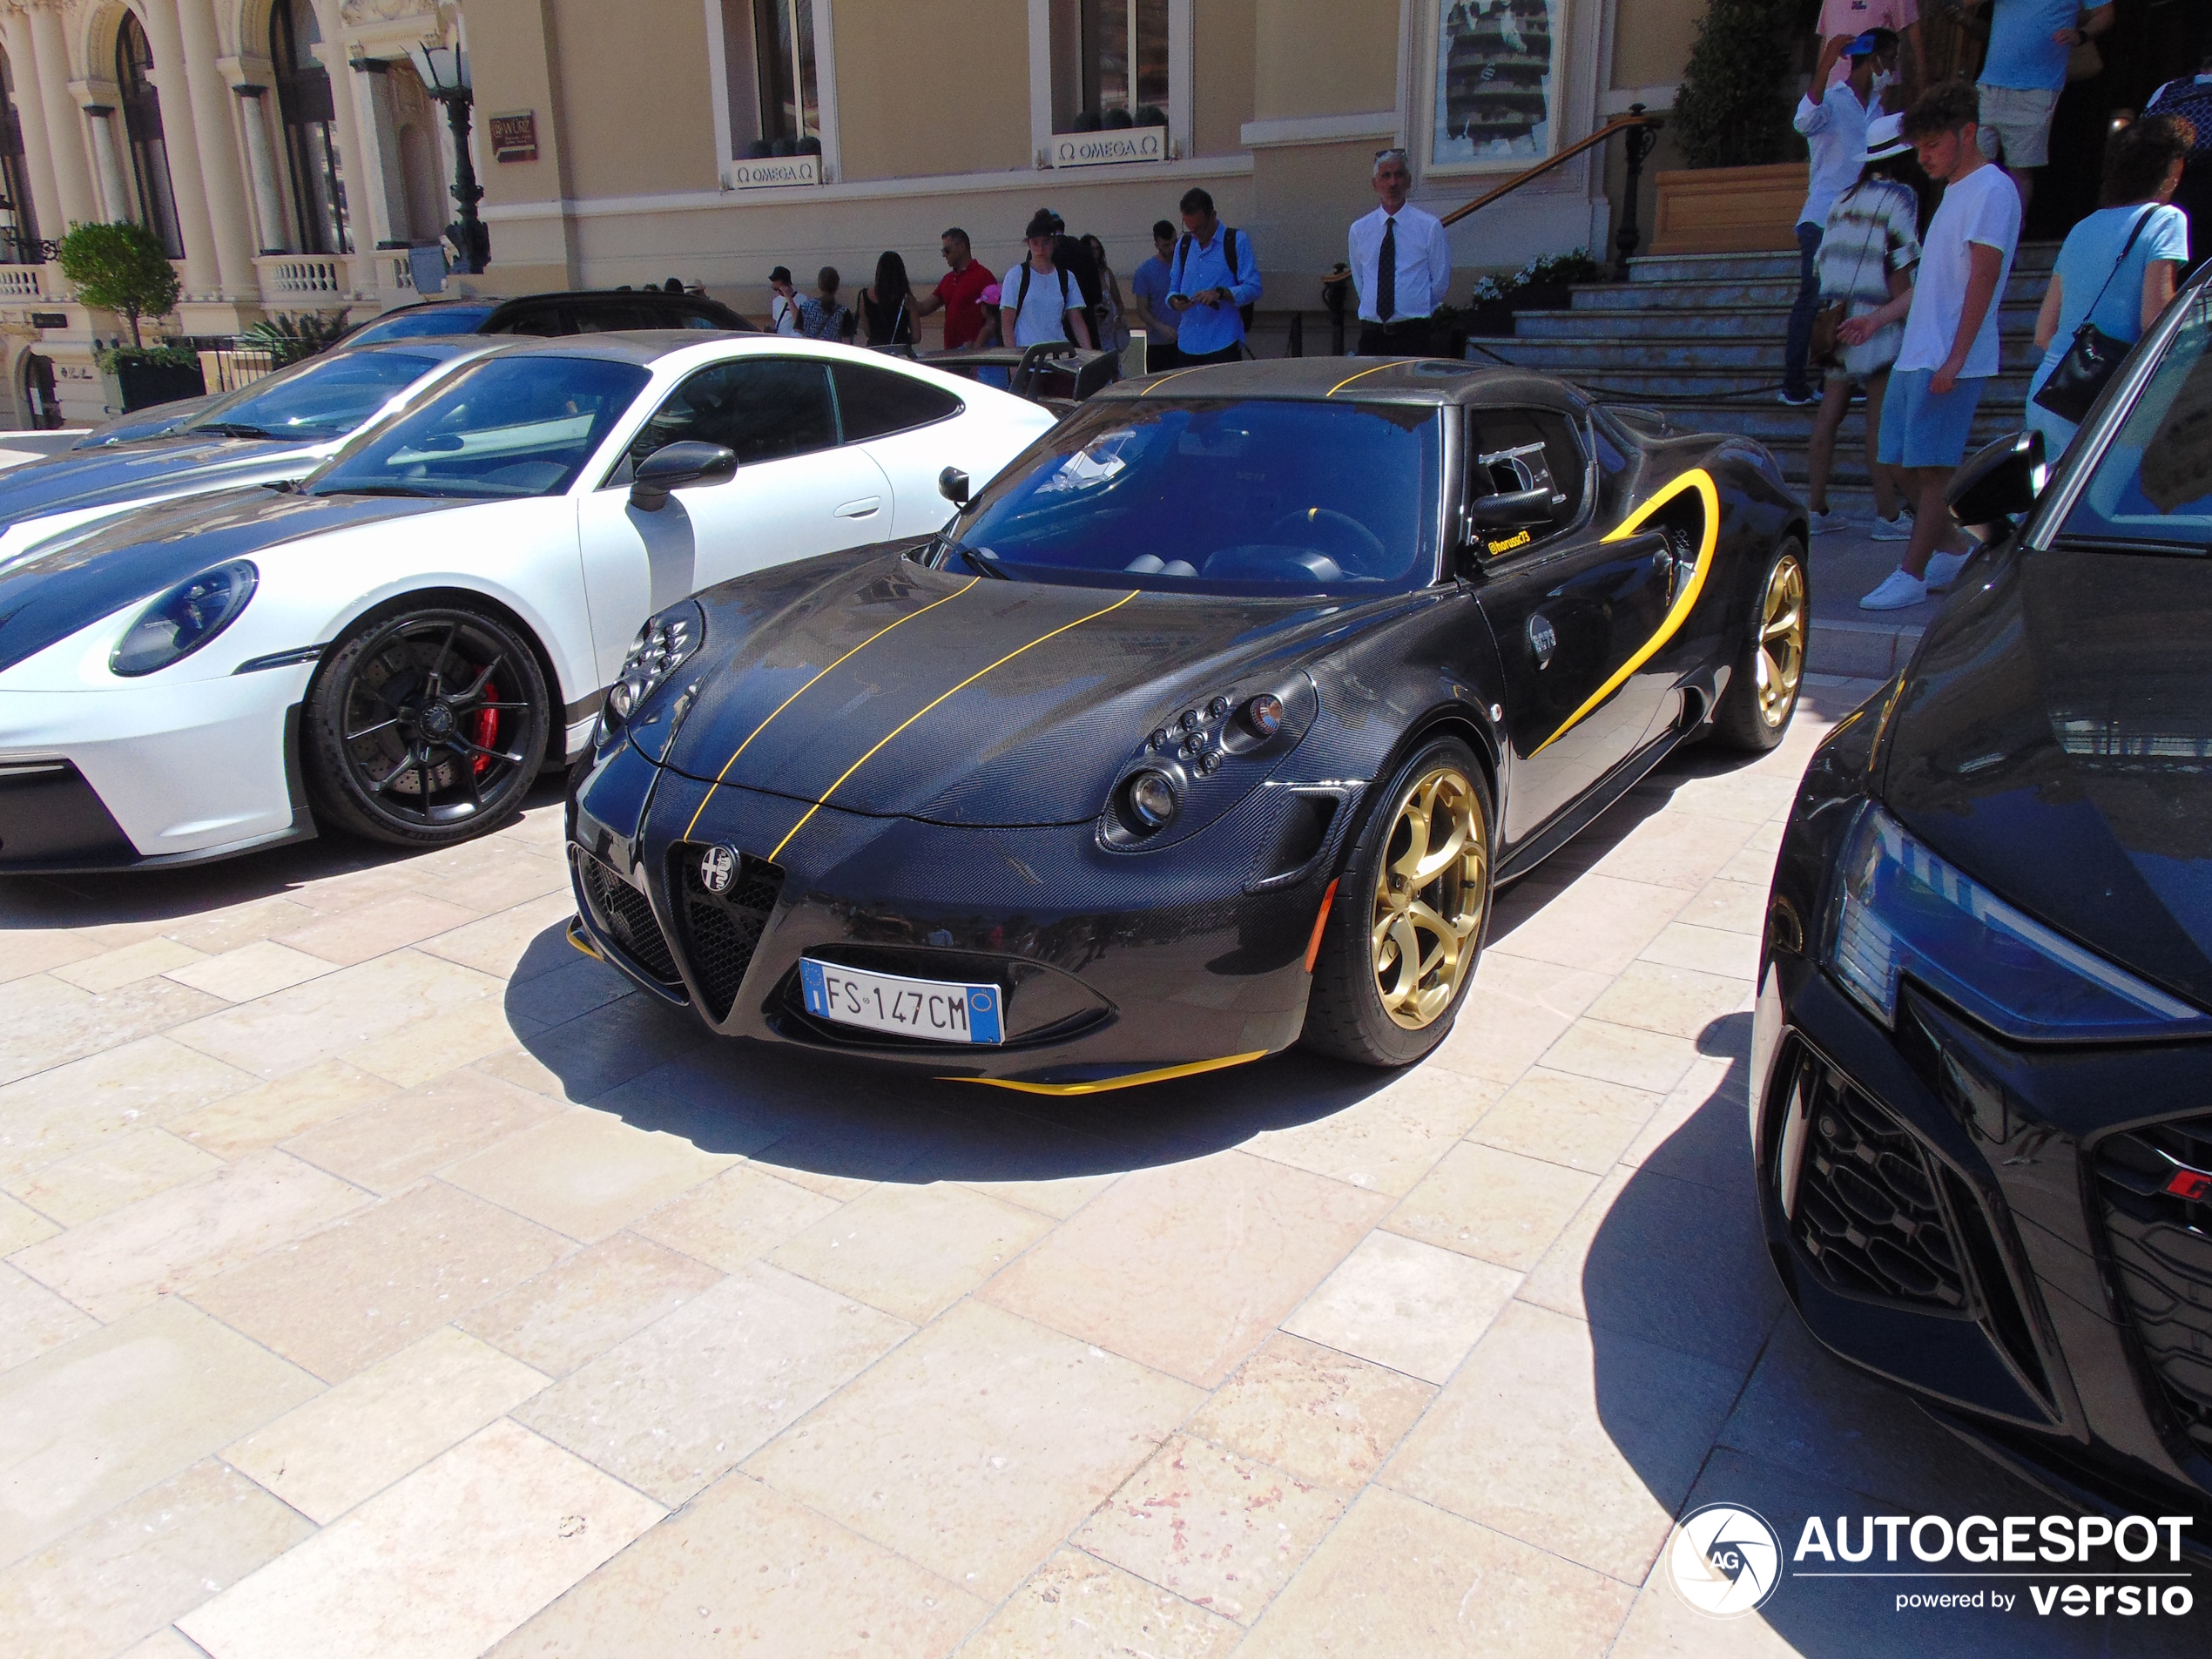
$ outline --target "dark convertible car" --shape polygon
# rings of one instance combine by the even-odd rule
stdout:
[[[1751,1098],[1753,1141],[1770,1249],[1789,1292],[1816,1335],[1844,1358],[1911,1389],[1954,1426],[2079,1499],[2205,1519],[2212,1487],[2212,270],[2206,271],[2145,339],[2047,482],[2039,440],[2024,435],[1986,449],[1953,482],[1954,505],[1967,523],[2023,520],[1974,563],[1898,679],[1833,732],[1807,772],[1777,867],[1756,1022]]]
[[[1807,617],[1802,513],[1764,450],[1737,439],[1645,437],[1556,381],[1448,362],[1288,361],[1198,368],[1107,389],[1045,435],[971,502],[957,474],[944,487],[963,509],[939,536],[784,566],[712,589],[650,621],[628,659],[570,809],[579,941],[715,1029],[1030,1089],[1080,1093],[1253,1059],[1295,1042],[1372,1064],[1410,1062],[1443,1038],[1473,978],[1495,883],[1535,866],[1676,744],[1710,731],[1752,749],[1777,742],[1795,707]]]

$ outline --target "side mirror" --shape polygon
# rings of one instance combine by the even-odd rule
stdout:
[[[732,451],[725,447],[698,442],[682,442],[662,446],[636,467],[630,493],[631,503],[644,511],[658,511],[665,506],[671,491],[681,488],[727,482],[735,475],[739,462]]]
[[[1553,516],[1552,489],[1541,486],[1528,489],[1484,496],[1472,502],[1468,513],[1469,526],[1480,529],[1529,527],[1549,523]]]
[[[938,487],[943,497],[957,507],[966,506],[970,496],[970,482],[968,475],[957,468],[948,466],[939,474]]]
[[[2006,523],[2031,509],[2047,477],[2043,436],[2038,430],[2022,430],[1990,442],[1965,461],[1946,486],[1946,499],[1958,522],[1967,527]]]

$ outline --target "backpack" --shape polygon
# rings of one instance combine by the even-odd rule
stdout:
[[[1065,266],[1055,266],[1061,296],[1061,322],[1064,337],[1073,342],[1074,337],[1066,320],[1067,312],[1070,309],[1069,272]],[[1013,312],[1018,325],[1031,284],[1033,267],[1026,260],[1022,267],[1022,275]],[[1094,345],[1097,339],[1096,317],[1086,305],[1086,314],[1091,317]]]
[[[1221,229],[1223,252],[1233,282],[1241,282],[1241,275],[1233,227],[1223,226]],[[1186,231],[1179,241],[1175,269],[1177,273],[1171,280],[1171,289],[1180,289],[1181,273],[1186,268],[1188,256],[1194,241],[1193,234]],[[1256,303],[1248,302],[1238,306],[1238,311],[1247,333],[1252,327]]]

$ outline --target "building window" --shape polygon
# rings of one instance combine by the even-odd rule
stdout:
[[[5,85],[4,126],[0,129],[0,263],[32,264],[41,262],[40,235],[25,163],[20,118],[13,99],[14,83],[11,65],[0,52],[0,80]]]
[[[331,254],[352,253],[342,164],[334,135],[334,107],[329,74],[311,51],[321,36],[310,0],[280,0],[273,9],[270,49],[303,253]]]
[[[158,91],[151,78],[154,60],[148,38],[136,14],[126,12],[119,30],[117,51],[117,77],[138,198],[140,222],[160,239],[169,258],[183,259],[185,252],[178,223]]]
[[[732,156],[740,158],[820,152],[821,128],[813,0],[719,0]]]
[[[1170,0],[1052,0],[1051,23],[1054,64],[1054,128],[1060,132],[1165,125],[1170,79]]]

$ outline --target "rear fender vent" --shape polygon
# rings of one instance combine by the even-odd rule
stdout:
[[[761,938],[780,898],[785,872],[767,860],[744,854],[725,893],[711,893],[701,876],[702,856],[708,849],[699,844],[677,843],[669,853],[671,887],[677,894],[686,961],[702,995],[704,1009],[718,1025],[728,1018]]]
[[[673,988],[681,987],[681,978],[662,930],[645,895],[589,853],[577,853],[582,878],[581,886],[594,922],[601,933],[653,980]]]
[[[2107,1137],[2096,1150],[2094,1170],[2108,1250],[2127,1316],[2175,1428],[2202,1453],[2212,1456],[2212,1183],[2195,1177],[2212,1174],[2212,1117],[2199,1117],[2121,1133]]]

